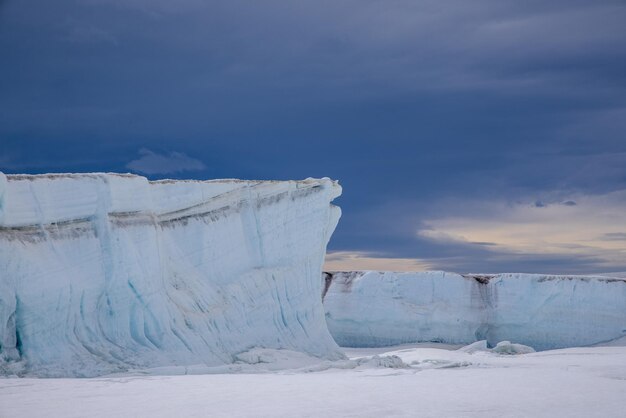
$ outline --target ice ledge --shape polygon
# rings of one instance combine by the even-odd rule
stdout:
[[[604,276],[523,274],[517,273],[493,274],[460,274],[434,271],[405,273],[371,272],[329,272],[322,275],[322,292],[329,329],[337,342],[345,346],[383,346],[403,343],[435,341],[456,344],[465,344],[485,339],[492,345],[500,341],[507,340],[529,345],[537,349],[546,349],[588,345],[609,341],[626,336],[626,279]]]
[[[151,182],[141,176],[105,173],[25,175],[0,175],[0,374],[17,373],[44,376],[92,376],[132,369],[199,364],[210,366],[232,363],[237,354],[255,347],[293,350],[328,359],[343,357],[325,325],[319,278],[327,243],[338,222],[341,210],[329,203],[342,192],[338,183],[327,178],[296,181],[264,181],[230,180],[189,181],[165,180]]]

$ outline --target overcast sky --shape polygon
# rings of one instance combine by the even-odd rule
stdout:
[[[327,176],[341,181],[345,193],[337,201],[344,214],[329,246],[329,268],[422,269],[485,272],[514,271],[558,273],[626,272],[626,1],[347,0],[285,1],[123,0],[0,0],[0,170],[5,172],[130,171],[153,178],[213,178],[296,179]]]

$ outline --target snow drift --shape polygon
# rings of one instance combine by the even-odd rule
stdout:
[[[329,359],[343,357],[328,332],[319,295],[322,290],[319,281],[326,245],[339,219],[340,209],[328,203],[342,192],[338,184],[328,179],[296,181],[149,181],[141,176],[113,174],[0,175],[0,369],[0,374],[13,372],[19,367],[21,373],[45,376],[92,376],[135,368],[201,364],[216,365],[233,362],[237,354],[258,347],[294,350]]]
[[[524,344],[540,350],[587,345],[613,340],[626,335],[626,279],[598,276],[557,276],[530,274],[469,275],[440,272],[399,273],[385,272],[346,272],[342,273],[324,273],[324,302],[327,323],[332,335],[340,345],[354,347],[372,347],[414,342],[441,342],[453,344],[465,344],[485,339],[492,346],[503,340]]]

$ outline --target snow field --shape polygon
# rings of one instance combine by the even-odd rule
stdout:
[[[570,417],[615,418],[623,416],[626,396],[626,347],[571,348],[527,354],[505,355],[483,350],[456,350],[403,346],[388,352],[378,352],[379,358],[398,357],[406,366],[396,367],[371,362],[371,355],[363,357],[360,349],[345,351],[351,359],[334,362],[338,367],[316,368],[301,354],[255,350],[246,357],[254,363],[240,363],[242,369],[237,373],[174,376],[134,375],[80,379],[0,379],[0,417],[31,417],[35,411],[46,411],[46,417],[168,417],[172,416],[211,417],[451,417]],[[269,364],[276,358],[288,369],[277,370]],[[350,368],[343,367],[349,361],[362,365]],[[270,363],[257,363],[263,358]]]

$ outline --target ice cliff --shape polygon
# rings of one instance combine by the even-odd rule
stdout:
[[[141,176],[113,174],[0,175],[0,375],[19,368],[22,373],[43,376],[94,376],[128,369],[180,365],[217,365],[233,362],[237,354],[254,347],[281,348],[305,352],[319,357],[336,358],[343,356],[328,332],[319,295],[322,289],[319,279],[327,243],[339,219],[340,209],[329,203],[342,192],[338,184],[328,179],[309,179],[302,181],[149,181]]]
[[[340,273],[324,273],[324,302],[328,327],[336,341],[342,346],[363,347],[381,346],[412,342],[435,341],[456,344],[464,344],[486,339],[491,346],[505,339],[527,345],[539,350],[596,344],[626,336],[626,279],[598,276],[563,276],[527,274],[469,275],[440,272],[395,273],[389,272],[344,272]]]

